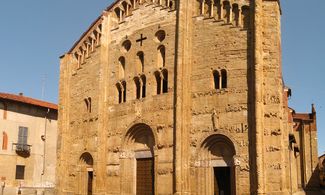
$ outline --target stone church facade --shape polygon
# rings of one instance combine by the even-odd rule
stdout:
[[[291,90],[285,87],[282,79],[280,18],[281,10],[279,1],[273,0],[219,0],[185,1],[163,0],[118,0],[108,7],[66,54],[61,57],[60,74],[58,159],[56,188],[57,194],[99,194],[194,194],[198,195],[223,194],[291,194],[300,190],[318,188],[317,163],[317,147],[316,114],[315,109],[311,114],[299,115],[287,105]]]

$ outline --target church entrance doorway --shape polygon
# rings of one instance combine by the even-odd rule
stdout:
[[[85,152],[80,156],[79,163],[80,173],[79,171],[78,188],[79,194],[84,195],[93,195],[94,183],[94,176],[93,171],[94,173],[93,166],[94,162],[91,154],[87,152]]]
[[[137,195],[153,195],[154,189],[154,162],[153,158],[144,158],[142,159],[137,159],[137,165],[136,192]]]
[[[157,185],[155,184],[156,180],[156,175],[155,171],[157,155],[155,155],[155,137],[151,128],[147,124],[139,123],[134,125],[127,131],[124,143],[123,153],[127,155],[121,160],[121,165],[125,170],[129,170],[122,173],[123,190],[121,188],[121,194],[153,195],[154,195]]]
[[[231,193],[231,171],[230,167],[214,167],[214,195],[230,195]]]
[[[236,153],[235,147],[232,141],[227,137],[223,135],[219,134],[215,134],[206,138],[203,142],[201,148],[198,152],[198,161],[196,162],[197,168],[197,188],[198,194],[228,195],[236,195],[236,178],[235,176],[236,168],[234,164],[234,157]]]

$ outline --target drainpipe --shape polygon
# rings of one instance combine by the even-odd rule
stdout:
[[[46,149],[46,143],[47,127],[47,117],[50,111],[49,107],[45,115],[45,116],[44,120],[45,118],[44,129],[44,133],[41,137],[41,138],[44,142],[43,151],[43,162],[42,171],[41,175],[44,176],[45,172],[45,165]]]

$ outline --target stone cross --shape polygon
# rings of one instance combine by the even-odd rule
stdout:
[[[147,39],[147,37],[143,37],[143,35],[142,33],[140,39],[136,40],[136,42],[140,42],[140,46],[142,46],[143,42],[143,41]]]

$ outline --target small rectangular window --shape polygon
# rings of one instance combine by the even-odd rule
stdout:
[[[23,165],[16,165],[16,179],[18,179],[23,180],[24,178],[25,166]]]

